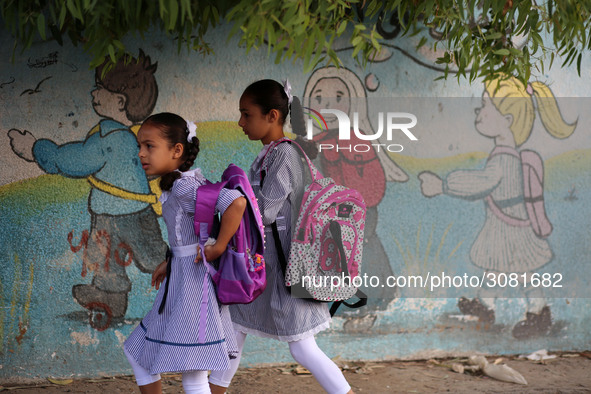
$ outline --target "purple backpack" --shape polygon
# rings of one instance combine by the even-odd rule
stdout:
[[[221,182],[213,183],[208,183],[199,187],[197,191],[194,227],[202,249],[209,236],[216,236],[219,229],[219,219],[214,215],[216,202],[222,188],[239,190],[245,197],[247,201],[247,206],[238,229],[228,244],[227,250],[214,262],[207,262],[203,255],[203,261],[209,272],[216,287],[218,300],[222,304],[244,304],[252,302],[255,298],[263,292],[266,286],[266,273],[263,255],[264,249],[264,231],[261,217],[255,195],[244,171],[234,164],[230,164],[223,174]]]

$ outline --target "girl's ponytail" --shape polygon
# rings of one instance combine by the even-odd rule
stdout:
[[[171,189],[176,179],[180,178],[181,175],[179,171],[174,171],[172,172],[171,172],[161,176],[159,184],[162,191],[167,191]]]
[[[313,160],[318,156],[318,150],[315,142],[305,139],[306,131],[303,109],[300,101],[298,97],[294,96],[290,108],[290,121],[292,128],[292,132],[297,135],[296,141],[302,148],[310,159]]]
[[[566,122],[563,118],[555,98],[548,86],[541,82],[536,81],[529,84],[528,93],[531,92],[536,98],[538,110],[542,123],[547,131],[553,136],[557,138],[562,139],[569,137],[574,131],[577,125],[577,121],[570,124]]]
[[[200,143],[198,137],[193,137],[191,142],[184,142],[184,152],[183,156],[186,158],[177,171],[170,172],[162,176],[160,180],[160,187],[163,191],[171,189],[176,179],[180,178],[182,172],[190,170],[193,165],[198,154],[200,149],[199,150]]]
[[[298,97],[294,96],[291,103],[290,108],[290,121],[292,128],[293,133],[299,136],[305,136],[306,132],[305,127],[305,123],[303,111],[300,101]]]
[[[180,171],[188,171],[192,167],[197,156],[200,150],[200,144],[199,140],[196,136],[191,138],[191,142],[187,142],[186,145],[185,155],[186,159],[185,161],[179,168]]]
[[[511,129],[517,146],[523,145],[532,133],[535,115],[534,97],[540,117],[545,129],[553,136],[557,138],[566,138],[572,134],[577,125],[577,121],[571,124],[567,123],[563,118],[553,93],[546,84],[536,81],[525,85],[514,76],[486,82],[485,88],[496,108],[504,115],[510,114],[514,117]]]

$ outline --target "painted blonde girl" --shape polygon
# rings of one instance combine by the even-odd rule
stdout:
[[[527,141],[532,132],[536,110],[539,114],[545,130],[553,136],[562,139],[572,135],[577,123],[568,124],[562,117],[556,101],[549,87],[540,82],[534,82],[526,86],[514,77],[496,80],[485,84],[481,107],[476,109],[475,127],[479,134],[494,140],[495,146],[482,170],[456,170],[443,179],[430,172],[419,173],[422,192],[427,198],[442,194],[469,200],[491,198],[502,212],[495,213],[490,204],[486,204],[486,217],[485,222],[470,251],[470,260],[477,266],[489,272],[522,273],[530,274],[552,260],[553,254],[547,240],[537,236],[530,226],[516,226],[503,217],[510,217],[522,222],[529,220],[524,200],[523,172],[517,149]],[[513,335],[519,338],[547,332],[551,325],[551,316],[549,308],[539,294],[528,293],[528,311],[525,319],[514,326]],[[461,298],[458,305],[463,313],[477,315],[482,322],[494,323],[494,299],[488,298],[469,300]]]

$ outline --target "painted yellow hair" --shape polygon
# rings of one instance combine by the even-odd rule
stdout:
[[[511,129],[517,146],[522,145],[529,137],[532,131],[535,115],[535,110],[533,98],[521,81],[513,77],[494,80],[485,83],[485,89],[491,98],[494,105],[503,115],[512,115],[513,119]],[[571,135],[575,129],[578,121],[570,124],[563,119],[554,95],[548,86],[541,82],[536,81],[530,84],[532,93],[535,97],[540,118],[546,130],[554,137],[563,139]]]

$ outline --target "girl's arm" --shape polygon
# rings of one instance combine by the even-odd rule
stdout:
[[[157,290],[158,290],[161,284],[164,280],[166,277],[166,272],[168,260],[165,260],[157,266],[152,275],[152,279],[151,283],[153,287]]]
[[[384,170],[386,181],[406,182],[409,178],[407,174],[400,168],[388,154],[385,150],[380,147],[376,152],[376,154]]]
[[[137,141],[133,135],[127,131],[114,132],[105,137],[101,137],[99,133],[95,133],[83,141],[79,141],[71,142],[59,145],[52,141],[47,139],[42,139],[36,140],[32,148],[32,152],[35,160],[40,167],[46,172],[52,174],[60,174],[69,177],[84,177],[94,174],[102,169],[108,159],[105,153],[110,146],[117,146],[127,150],[129,153],[133,152],[130,147],[136,148]]]
[[[225,250],[228,243],[237,230],[239,226],[246,207],[246,200],[238,190],[224,188],[221,190],[216,203],[216,211],[222,213],[219,234],[215,245],[206,246],[203,251],[208,261],[212,261],[219,257]],[[179,179],[175,182],[171,190],[172,194],[176,196],[180,206],[183,211],[189,214],[194,214],[195,210],[195,197],[199,186],[202,182],[196,182],[191,175]],[[202,259],[199,252],[194,262],[198,262]]]
[[[246,197],[238,197],[227,208],[222,215],[219,233],[215,244],[204,246],[204,253],[207,261],[212,261],[218,258],[226,249],[227,245],[232,237],[238,229],[246,207]]]
[[[484,169],[480,170],[457,170],[452,172],[443,180],[437,175],[429,171],[424,171],[418,174],[422,194],[426,197],[433,197],[443,193],[452,196],[469,200],[473,200],[482,199],[493,191],[499,184],[503,176],[503,172],[498,160],[494,158],[489,161]]]
[[[473,201],[481,199],[490,194],[499,184],[503,177],[503,169],[500,162],[500,155],[490,159],[487,163],[484,169],[474,170],[457,170],[452,172],[443,180],[442,189],[444,194],[455,197]]]

